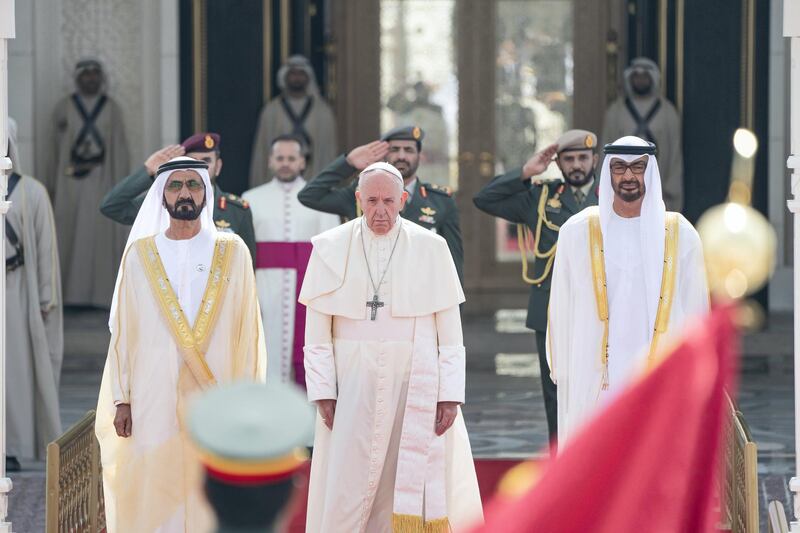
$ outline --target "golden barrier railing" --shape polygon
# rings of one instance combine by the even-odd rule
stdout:
[[[46,533],[96,533],[105,531],[105,519],[99,445],[94,432],[95,412],[90,410],[85,416],[54,442],[50,443],[47,448],[46,497]]]
[[[758,479],[757,470],[757,447],[741,412],[737,411],[729,397],[730,415],[725,450],[725,474],[723,490],[723,508],[722,519],[724,523],[723,529],[727,529],[734,533],[759,533]]]

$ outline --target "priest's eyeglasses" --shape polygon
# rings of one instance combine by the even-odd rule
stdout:
[[[203,190],[204,186],[201,180],[194,179],[189,179],[185,181],[177,180],[172,180],[167,183],[165,187],[167,191],[174,193],[180,192],[185,185],[187,189],[191,192],[198,192]]]
[[[647,161],[635,161],[629,164],[621,161],[614,161],[610,166],[611,173],[615,175],[624,175],[629,168],[634,175],[641,175],[646,171],[647,165]]]

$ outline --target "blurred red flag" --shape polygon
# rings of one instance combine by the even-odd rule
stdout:
[[[727,406],[725,390],[732,393],[737,345],[731,307],[720,307],[690,329],[668,357],[623,393],[576,435],[557,458],[544,466],[538,482],[519,498],[498,494],[487,509],[485,525],[476,532],[531,533],[641,533],[686,533],[714,531],[719,519],[717,485]]]

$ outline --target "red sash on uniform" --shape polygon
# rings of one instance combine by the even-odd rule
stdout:
[[[296,269],[295,317],[292,362],[295,374],[295,381],[305,388],[304,356],[303,352],[305,324],[306,320],[306,307],[297,301],[300,292],[312,249],[312,244],[308,242],[258,242],[256,254],[256,269]]]

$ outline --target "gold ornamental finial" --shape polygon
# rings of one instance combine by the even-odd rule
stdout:
[[[713,295],[727,299],[740,299],[757,291],[766,283],[774,270],[776,253],[776,233],[767,219],[751,206],[752,189],[755,156],[758,146],[757,138],[750,130],[738,129],[733,138],[734,152],[728,202],[712,207],[703,214],[696,225],[703,244],[709,287]]]

